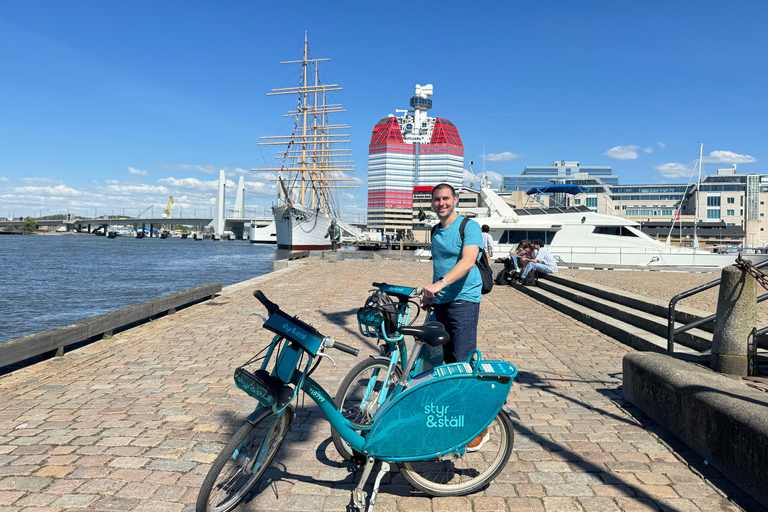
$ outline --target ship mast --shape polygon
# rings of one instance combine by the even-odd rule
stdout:
[[[694,226],[693,247],[699,247],[699,242],[697,236],[697,227],[699,220],[699,193],[701,185],[701,170],[703,154],[703,143],[700,143],[700,151],[699,162],[697,187],[696,191],[695,212]]]
[[[279,182],[278,188],[282,190],[287,202],[298,201],[305,207],[322,212],[329,216],[339,216],[332,201],[332,189],[357,187],[334,183],[355,181],[351,178],[333,176],[337,173],[354,171],[352,154],[348,147],[338,147],[349,143],[348,134],[332,133],[337,130],[347,130],[349,126],[342,124],[328,124],[328,115],[345,111],[340,104],[326,104],[326,92],[343,90],[336,84],[321,84],[317,62],[331,60],[327,58],[314,59],[310,57],[306,32],[301,60],[280,62],[283,64],[301,64],[301,75],[298,86],[273,90],[266,95],[297,95],[297,109],[289,111],[284,117],[294,117],[294,125],[291,135],[260,137],[259,145],[273,145],[286,147],[275,158],[283,161],[280,167],[258,168],[250,171],[278,172],[278,178],[270,180]]]

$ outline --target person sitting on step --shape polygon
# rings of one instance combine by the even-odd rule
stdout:
[[[522,284],[530,271],[535,270],[536,272],[546,274],[558,272],[557,263],[554,257],[548,250],[544,248],[544,242],[539,239],[535,239],[532,244],[535,251],[535,257],[531,258],[525,257],[522,258],[525,264],[525,268],[520,276],[519,281]]]

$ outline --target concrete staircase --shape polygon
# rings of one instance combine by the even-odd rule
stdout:
[[[661,352],[667,352],[668,300],[655,299],[557,274],[540,276],[538,287],[528,287],[516,284],[511,285],[534,298],[638,350]],[[710,351],[714,321],[702,326],[677,335],[674,348],[676,353],[698,355]],[[676,327],[710,315],[711,313],[677,305],[676,311]]]

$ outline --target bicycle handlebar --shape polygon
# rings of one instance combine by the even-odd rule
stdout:
[[[414,288],[413,296],[416,297],[421,295],[423,288],[421,287],[416,287],[418,288]],[[387,283],[375,282],[373,282],[372,285],[373,287],[380,288]]]
[[[253,291],[253,296],[263,304],[267,310],[270,315],[276,311],[279,310],[279,306],[267,299],[265,295],[259,290]]]
[[[329,336],[325,338],[325,346],[330,348],[334,348],[338,350],[352,355],[357,356],[360,350],[337,341]]]

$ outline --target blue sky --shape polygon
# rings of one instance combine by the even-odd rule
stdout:
[[[209,214],[220,168],[234,184],[241,175],[247,179],[246,204],[257,213],[274,202],[275,190],[267,175],[254,175],[248,169],[272,164],[274,153],[257,146],[259,136],[288,134],[289,123],[282,117],[292,102],[265,95],[273,88],[296,85],[298,69],[278,62],[299,57],[305,29],[315,56],[333,59],[321,68],[323,81],[344,87],[334,98],[348,110],[336,119],[349,125],[359,188],[344,198],[345,219],[360,220],[365,212],[368,142],[376,121],[407,106],[415,84],[434,84],[432,116],[447,118],[456,124],[465,146],[465,168],[472,159],[477,174],[486,151],[485,169],[497,182],[500,175],[519,174],[525,165],[547,165],[556,160],[576,160],[585,165],[612,165],[622,184],[687,182],[701,141],[705,144],[704,174],[737,163],[740,172],[767,173],[765,139],[768,36],[764,28],[768,3],[739,1],[617,1],[397,2],[133,2],[0,0],[0,217],[74,212],[78,214],[135,213],[153,205],[162,210],[170,194],[175,198],[174,214]],[[234,186],[228,188],[228,201],[234,202]]]

